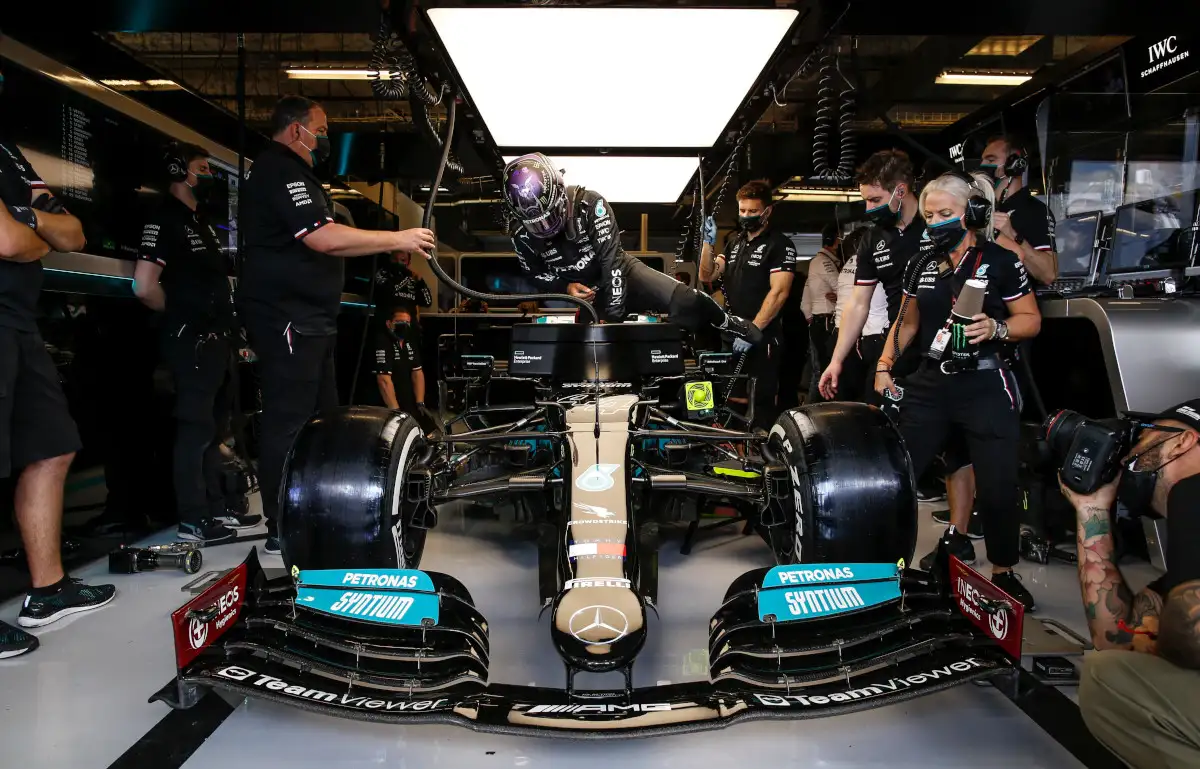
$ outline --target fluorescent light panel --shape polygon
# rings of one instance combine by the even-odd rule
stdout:
[[[944,72],[936,78],[935,83],[947,85],[1010,86],[1019,86],[1030,80],[1032,75],[1023,73],[985,72]]]
[[[712,147],[796,17],[796,11],[785,9],[674,8],[573,8],[555,7],[491,8],[444,7],[427,12],[495,142],[502,147]]]
[[[1042,35],[1016,35],[1014,36],[991,36],[986,38],[969,51],[966,56],[1019,56],[1042,39]]]
[[[380,71],[362,68],[287,68],[286,73],[289,79],[310,80],[369,80],[378,72],[385,79],[391,79],[394,75],[398,77],[400,73],[387,70]]]
[[[600,194],[607,200],[614,203],[674,203],[687,186],[698,166],[698,159],[693,157],[627,156],[550,156],[557,168],[563,169],[567,184],[583,186]],[[518,156],[505,156],[506,163]]]

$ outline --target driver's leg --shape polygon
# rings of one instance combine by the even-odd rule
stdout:
[[[707,324],[757,344],[763,340],[762,332],[747,321],[728,314],[709,295],[686,286],[672,277],[657,271],[632,257],[628,257],[628,262],[622,265],[628,293],[626,309],[631,312],[666,312],[674,323],[693,331]]]

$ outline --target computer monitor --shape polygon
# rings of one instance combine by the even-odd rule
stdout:
[[[1184,267],[1190,255],[1180,242],[1180,234],[1187,227],[1183,224],[1185,217],[1172,198],[1164,197],[1121,207],[1117,210],[1113,243],[1105,271],[1111,274],[1149,272]]]
[[[1086,278],[1092,274],[1096,242],[1101,213],[1097,211],[1073,216],[1057,222],[1055,229],[1056,252],[1058,256],[1059,276],[1065,278]]]

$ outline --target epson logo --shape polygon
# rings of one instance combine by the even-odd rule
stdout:
[[[670,703],[656,703],[655,704],[605,705],[536,705],[529,708],[526,712],[530,714],[588,715],[605,715],[635,713],[668,712],[673,708]]]

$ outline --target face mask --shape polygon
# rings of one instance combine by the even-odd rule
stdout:
[[[943,253],[950,253],[961,243],[966,233],[960,218],[957,217],[937,224],[927,226],[927,232],[930,239],[935,245],[935,249]]]
[[[212,175],[208,174],[195,174],[196,182],[192,187],[193,193],[198,200],[202,200],[206,199],[213,188],[214,184],[214,179]]]
[[[331,155],[331,144],[328,136],[318,135],[314,134],[305,127],[301,125],[301,129],[316,139],[316,145],[314,149],[309,150],[314,165],[324,162]]]
[[[410,324],[406,321],[394,321],[391,329],[393,336],[399,339],[403,339],[406,338],[408,330]]]
[[[739,216],[738,220],[740,229],[746,232],[754,232],[761,228],[764,216],[760,215],[754,215],[752,216]]]
[[[1000,174],[1000,167],[996,164],[986,163],[982,163],[978,166],[978,170],[993,179],[994,186],[1000,184],[1003,179]]]
[[[866,209],[865,214],[868,221],[875,225],[882,227],[891,227],[896,223],[899,217],[899,210],[891,210],[891,204],[900,188],[897,188],[892,194],[887,203],[881,205],[873,208]]]

